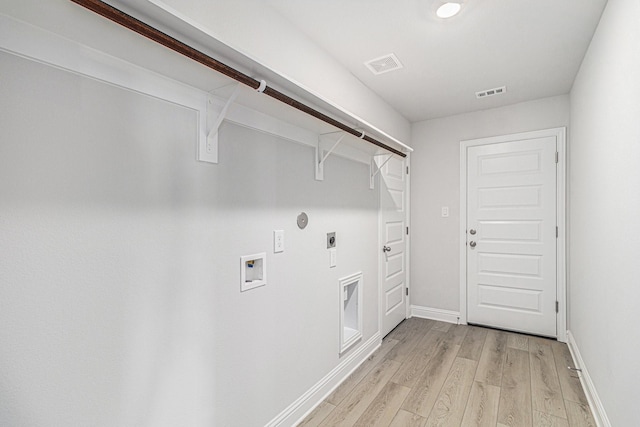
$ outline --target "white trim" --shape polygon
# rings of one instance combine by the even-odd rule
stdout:
[[[383,279],[382,281],[383,273],[383,263],[380,254],[378,253],[377,263],[378,279],[378,287],[377,291],[378,299],[378,333],[382,332],[384,310],[383,305]],[[382,220],[381,197],[381,188],[380,182],[382,178],[378,175],[375,179],[377,180],[376,192],[377,202],[377,216],[378,232],[377,247],[379,251],[383,246]]]
[[[300,422],[308,415],[364,362],[380,347],[382,340],[379,332],[378,332],[351,354],[347,357],[338,365],[273,419],[264,426],[269,427],[275,427],[296,425]]]
[[[405,286],[408,290],[408,295],[405,300],[406,312],[405,317],[408,318],[411,316],[411,293],[412,295],[411,284],[410,264],[411,256],[411,177],[411,154],[407,152],[407,156],[405,159],[405,168],[408,168],[409,173],[406,173],[406,182],[405,193],[406,207],[405,226],[409,228],[409,233],[405,233],[406,240],[405,255],[406,253],[405,262]]]
[[[567,331],[567,343],[576,368],[582,369],[578,373],[578,374],[590,408],[596,423],[598,427],[611,427],[611,424],[608,418],[603,405],[596,390],[595,386],[590,376],[587,368],[581,355],[574,337],[570,331]]]
[[[561,342],[567,342],[567,309],[568,303],[566,289],[566,170],[567,166],[566,145],[566,127],[556,128],[557,134],[557,143],[558,161],[556,171],[556,219],[559,232],[556,244],[556,249],[557,299],[559,306],[559,311],[557,315],[557,340]]]
[[[477,139],[460,141],[460,237],[459,241],[460,261],[460,323],[467,324],[466,254],[467,192],[467,147],[486,145],[516,140],[540,138],[552,136],[556,137],[556,149],[560,156],[556,170],[556,221],[560,232],[556,241],[556,256],[557,270],[556,285],[557,293],[556,297],[559,304],[559,311],[556,317],[556,332],[558,341],[567,342],[567,309],[566,286],[566,127],[548,129]]]
[[[459,277],[460,283],[459,288],[460,300],[459,304],[460,316],[460,322],[467,325],[467,296],[466,275],[467,257],[466,242],[467,238],[466,234],[467,212],[467,148],[461,141],[460,146],[460,210],[459,253],[460,262],[459,269]]]
[[[411,305],[411,317],[416,317],[440,321],[455,324],[459,324],[460,314],[459,312],[434,308],[414,305]]]

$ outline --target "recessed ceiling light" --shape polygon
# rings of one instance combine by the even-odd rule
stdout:
[[[454,2],[448,2],[443,4],[437,9],[436,14],[438,17],[443,19],[450,18],[458,14],[461,8],[461,4]]]

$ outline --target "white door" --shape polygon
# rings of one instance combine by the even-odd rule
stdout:
[[[406,317],[406,270],[407,262],[406,258],[407,228],[406,220],[407,216],[407,174],[405,160],[394,156],[381,167],[379,184],[380,194],[380,227],[381,245],[380,249],[381,311],[381,330],[382,336],[386,335]],[[384,162],[385,158],[381,155],[381,161]]]
[[[467,246],[467,322],[553,337],[557,337],[556,314],[557,307],[556,258],[557,223],[556,218],[556,136],[541,137],[467,147]]]

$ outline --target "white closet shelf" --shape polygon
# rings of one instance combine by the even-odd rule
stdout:
[[[70,2],[67,7],[55,9],[55,16],[44,16],[38,8],[27,5],[15,11],[15,18],[0,14],[10,25],[1,30],[9,33],[0,47],[24,56],[190,107],[200,111],[203,123],[199,129],[200,151],[209,135],[216,135],[210,131],[218,117],[205,117],[207,105],[199,100],[209,98],[219,109],[214,114],[221,111],[236,85],[235,81],[148,39]],[[226,45],[201,29],[157,6],[152,1],[132,2],[109,0],[112,5],[184,42],[258,80],[265,80],[268,86],[312,107],[318,111],[385,144],[402,153],[408,153],[413,150],[402,142],[342,108],[314,94],[278,73]],[[310,145],[322,152],[322,159],[341,134],[337,128],[241,84],[237,96],[224,118],[246,126],[238,116],[250,117],[250,123],[262,123],[256,129],[272,133],[286,139]],[[374,156],[388,152],[382,148],[366,143],[351,134],[347,134],[333,153],[369,164]],[[104,37],[104,25],[110,25],[109,37]],[[58,22],[74,22],[74,26],[59,26]],[[171,80],[183,85],[181,90],[174,84],[163,80]]]
[[[146,1],[133,3],[121,0],[109,0],[107,3],[176,38],[183,42],[257,80],[264,80],[268,86],[329,116],[375,139],[404,154],[414,151],[408,145],[337,104],[314,93],[286,76],[222,42],[206,28],[173,10],[160,1]],[[235,82],[230,78],[224,76],[189,59],[168,51],[169,62],[156,61],[152,64],[146,63],[141,65],[147,67],[151,66],[153,70],[224,99],[228,99]],[[264,112],[281,121],[319,135],[329,134],[339,130],[335,127],[245,86],[241,84],[237,103],[258,112]],[[382,148],[367,143],[350,134],[343,142],[371,155],[388,152]],[[175,72],[176,62],[180,62],[181,72]]]

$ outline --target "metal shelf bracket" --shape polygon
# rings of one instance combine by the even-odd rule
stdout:
[[[316,147],[315,154],[315,179],[319,181],[324,180],[324,163],[327,159],[333,152],[343,140],[347,133],[342,133],[341,135],[331,148],[323,155],[323,151],[321,147],[321,137],[318,138],[318,143]]]
[[[394,154],[379,154],[371,156],[370,167],[370,189],[375,189],[375,179],[376,175],[380,172],[386,163],[390,161]],[[379,167],[377,167],[375,158],[381,156],[388,156]]]
[[[239,93],[240,83],[237,83],[231,95],[228,99],[220,112],[216,117],[212,117],[217,109],[212,108],[213,100],[209,99],[207,106],[207,134],[205,146],[199,145],[198,160],[218,164],[218,147],[219,143],[218,138],[218,132],[221,125],[227,114],[230,107],[235,101]]]

